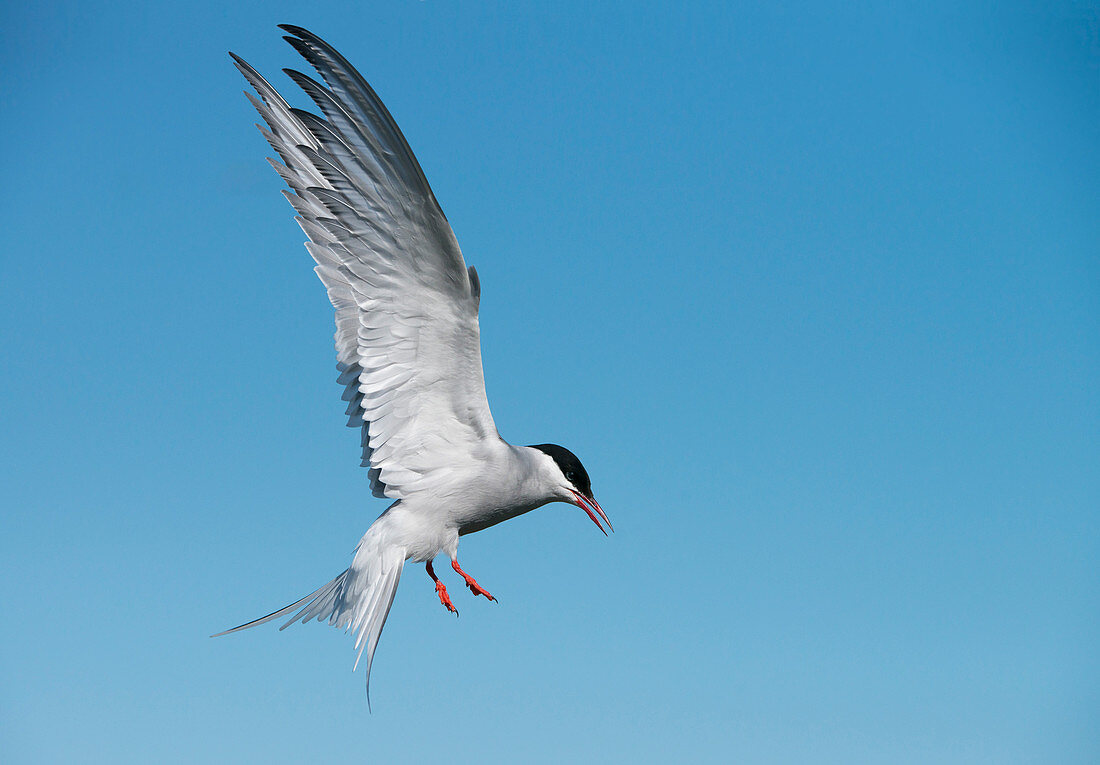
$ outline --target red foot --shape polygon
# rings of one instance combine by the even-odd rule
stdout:
[[[427,572],[435,583],[436,591],[442,605],[448,609],[448,611],[453,613],[458,617],[458,611],[454,606],[450,599],[445,586],[438,578],[434,571],[431,561],[427,561],[426,566]]]
[[[441,581],[436,581],[436,591],[442,605],[446,607],[451,612],[458,614],[457,610],[452,603],[450,599],[445,586]]]
[[[464,578],[466,585],[470,588],[474,595],[481,595],[492,601],[496,602],[496,599],[486,590],[479,585],[472,577],[462,570],[457,561],[455,559],[452,563],[452,568]]]

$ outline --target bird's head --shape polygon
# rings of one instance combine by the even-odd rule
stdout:
[[[589,475],[577,457],[567,449],[555,444],[545,444],[529,447],[547,455],[550,460],[541,460],[544,471],[553,487],[554,499],[576,505],[585,511],[593,522],[607,535],[600,522],[601,518],[613,530],[608,518],[593,495]]]

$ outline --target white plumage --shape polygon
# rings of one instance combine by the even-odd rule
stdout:
[[[516,447],[498,435],[486,398],[480,350],[478,315],[480,285],[475,269],[466,267],[456,240],[412,152],[389,113],[368,84],[332,47],[304,29],[285,25],[286,38],[319,73],[325,86],[296,71],[284,70],[312,98],[323,117],[290,107],[268,82],[238,56],[233,60],[260,97],[247,94],[268,127],[261,130],[282,161],[269,160],[291,190],[286,193],[309,240],[306,245],[335,310],[337,360],[349,426],[362,430],[363,465],[368,467],[372,493],[395,500],[365,533],[347,570],[306,598],[228,633],[290,615],[284,628],[295,621],[323,620],[356,634],[357,665],[365,650],[368,681],[375,650],[406,560],[426,563],[445,607],[455,610],[430,564],[443,551],[474,593],[491,596],[457,565],[458,538],[556,500],[581,506],[598,526],[608,519],[593,497],[587,473],[573,454],[559,446]]]

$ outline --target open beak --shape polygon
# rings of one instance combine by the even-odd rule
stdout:
[[[602,518],[609,528],[614,531],[613,526],[597,501],[593,498],[587,498],[575,491],[571,490],[575,498],[577,506],[585,510],[589,517],[606,536],[607,532],[601,524],[599,518]]]

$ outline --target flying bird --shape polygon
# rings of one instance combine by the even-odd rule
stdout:
[[[367,688],[374,654],[406,562],[423,563],[443,607],[458,614],[446,588],[433,569],[433,560],[442,553],[475,596],[496,599],[458,564],[458,539],[558,500],[578,506],[602,530],[611,523],[594,497],[588,473],[574,454],[559,445],[514,446],[499,435],[487,402],[481,358],[478,314],[481,288],[476,270],[466,265],[454,235],[407,141],[374,90],[334,48],[300,26],[281,25],[286,39],[318,73],[324,84],[296,70],[283,71],[310,96],[322,116],[290,106],[255,69],[231,52],[235,64],[259,96],[245,93],[267,125],[259,128],[281,160],[268,159],[290,189],[284,191],[308,240],[306,247],[335,310],[337,362],[349,426],[361,430],[362,457],[374,496],[394,500],[360,539],[348,568],[322,587],[285,608],[217,635],[221,636],[288,616],[280,630],[297,621],[324,620],[355,635],[356,669],[365,651]]]

